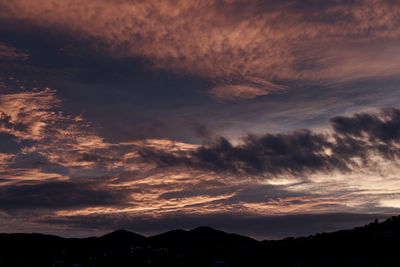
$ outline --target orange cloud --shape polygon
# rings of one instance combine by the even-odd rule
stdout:
[[[152,67],[193,75],[199,75],[215,81],[217,85],[209,92],[214,96],[227,99],[240,98],[252,98],[282,89],[292,81],[308,80],[322,82],[346,81],[357,78],[390,76],[399,74],[400,62],[396,56],[399,52],[398,43],[400,34],[398,5],[392,1],[339,1],[302,4],[298,1],[257,1],[235,0],[216,1],[212,0],[198,1],[190,0],[168,1],[107,1],[47,0],[14,0],[1,3],[0,19],[23,19],[44,27],[67,31],[81,38],[91,40],[98,51],[110,53],[118,58],[131,57],[143,57],[152,62]],[[264,82],[254,84],[254,78]]]
[[[61,119],[60,116],[53,111],[51,109],[59,103],[59,99],[55,97],[55,91],[47,88],[41,91],[37,90],[32,92],[23,92],[12,94],[3,94],[0,98],[0,117],[1,121],[0,128],[0,132],[4,132],[12,134],[22,139],[26,139],[39,140],[45,138],[45,128],[55,123]]]

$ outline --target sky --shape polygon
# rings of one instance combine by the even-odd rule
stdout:
[[[361,226],[375,219],[383,219],[400,213],[400,44],[400,2],[389,0],[201,0],[165,0],[159,1],[119,0],[0,0],[0,232],[39,232],[71,237],[98,235],[124,228],[147,236],[179,228],[188,229],[206,225],[222,230],[250,236],[260,240],[307,235]]]

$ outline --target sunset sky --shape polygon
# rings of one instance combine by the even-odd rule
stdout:
[[[125,229],[147,235],[180,228],[189,229],[204,225],[261,239],[271,239],[311,234],[361,226],[373,220],[400,214],[400,3],[392,0],[164,0],[160,1],[118,0],[0,0],[0,232],[37,232],[77,237],[103,234],[118,229]]]

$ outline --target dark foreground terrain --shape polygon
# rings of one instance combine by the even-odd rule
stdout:
[[[68,239],[55,236],[36,234],[0,234],[0,266],[127,266],[400,266],[400,216],[389,219],[381,223],[376,222],[354,229],[297,238],[288,238],[277,241],[259,241],[246,237],[227,233],[207,227],[201,227],[190,231],[178,230],[147,238],[131,232],[120,230],[98,238],[94,237],[81,239]]]

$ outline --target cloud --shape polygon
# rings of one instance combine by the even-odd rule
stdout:
[[[129,200],[129,195],[127,191],[121,190],[101,188],[101,184],[97,183],[96,185],[87,183],[65,181],[67,182],[44,182],[39,184],[27,185],[16,185],[0,187],[0,210],[5,211],[38,210],[42,210],[65,209],[72,209],[87,207],[125,205]]]
[[[194,121],[186,125],[210,142],[206,145],[198,145],[163,139],[152,139],[110,143],[100,136],[94,127],[81,116],[75,116],[61,111],[63,104],[56,91],[51,89],[22,89],[0,93],[0,109],[3,113],[0,128],[0,137],[3,141],[0,156],[0,222],[5,218],[17,221],[22,218],[32,223],[48,219],[63,222],[77,218],[106,218],[118,225],[119,220],[130,222],[132,218],[143,217],[161,219],[170,214],[181,213],[190,216],[239,212],[258,215],[277,214],[283,215],[308,212],[388,212],[388,200],[398,196],[398,184],[397,173],[377,173],[374,164],[378,162],[382,167],[395,172],[398,168],[387,167],[396,157],[383,153],[382,145],[396,150],[398,140],[396,130],[399,110],[386,109],[378,113],[362,113],[349,117],[335,117],[331,119],[332,129],[319,133],[306,130],[278,134],[248,135],[239,143],[233,143],[225,138],[211,139],[212,134],[200,123]],[[357,124],[358,132],[347,125]],[[373,174],[362,171],[372,169]],[[360,172],[360,166],[367,167]]]
[[[33,211],[42,210],[83,214],[97,213],[134,212],[146,211],[157,212],[164,210],[175,210],[183,206],[209,202],[227,196],[206,196],[189,198],[184,201],[173,200],[165,202],[159,199],[159,195],[171,190],[181,190],[187,186],[205,180],[210,180],[210,177],[202,177],[194,172],[189,173],[184,170],[163,170],[159,173],[157,164],[143,162],[138,151],[144,148],[148,149],[155,148],[174,153],[179,153],[192,150],[199,146],[170,140],[152,139],[129,142],[113,143],[106,142],[87,121],[80,116],[74,116],[61,112],[61,101],[54,90],[46,89],[22,90],[0,94],[0,110],[3,115],[0,131],[1,136],[4,140],[0,157],[0,190],[3,196],[0,200],[10,205],[4,205],[4,210],[21,210],[28,206]],[[197,181],[187,178],[188,175],[193,175]],[[73,198],[64,200],[69,194]]]
[[[377,143],[395,143],[399,142],[400,136],[400,110],[392,108],[382,109],[381,114],[356,114],[352,117],[345,117],[341,116],[333,117],[330,121],[336,134],[348,136],[355,138],[360,138],[367,137],[370,142]]]
[[[276,84],[261,79],[251,78],[246,81],[242,81],[236,82],[236,84],[231,81],[227,84],[217,85],[210,90],[209,93],[219,98],[230,100],[242,98],[243,99],[252,99],[258,96],[267,95],[272,92],[275,92],[285,90],[287,86]]]
[[[82,3],[76,0],[40,0],[33,2],[26,0],[2,1],[0,18],[14,23],[34,25],[50,30],[56,33],[61,31],[79,40],[84,40],[92,45],[95,51],[110,54],[117,58],[142,58],[149,62],[151,68],[167,70],[176,73],[204,77],[215,82],[215,86],[209,91],[213,96],[226,99],[251,98],[282,90],[305,80],[320,83],[334,83],[364,78],[377,79],[381,77],[398,76],[399,62],[399,53],[398,42],[400,36],[399,25],[398,3],[389,0],[347,1],[341,0],[328,3],[322,0],[304,3],[303,1],[247,1],[243,0],[223,1],[208,0],[199,2],[190,0],[151,2],[119,0],[115,1],[93,1]]]
[[[187,121],[185,122],[185,126],[189,128],[193,133],[194,135],[203,139],[210,139],[213,134],[211,130],[205,125],[197,121],[191,120],[192,121]]]
[[[4,133],[0,133],[0,152],[7,153],[14,153],[20,150],[21,146],[21,144],[19,144],[17,138],[14,136],[10,134]]]
[[[39,140],[45,138],[46,135],[45,130],[50,128],[49,126],[57,123],[62,119],[58,114],[54,113],[52,109],[58,105],[60,101],[55,95],[55,91],[48,88],[43,89],[45,90],[28,91],[16,93],[2,94],[0,100],[0,132],[11,134],[21,139]]]
[[[5,60],[21,60],[23,61],[28,59],[29,57],[30,56],[26,53],[24,53],[19,51],[14,47],[6,43],[0,42],[0,59]]]
[[[12,92],[0,94],[0,134],[5,137],[14,140],[18,149],[13,151],[10,143],[6,148],[5,153],[12,151],[19,156],[15,159],[20,166],[23,162],[40,162],[50,165],[58,165],[66,167],[81,167],[93,165],[102,165],[106,168],[118,161],[118,155],[114,155],[106,156],[101,154],[113,145],[104,141],[102,137],[98,136],[88,122],[83,120],[81,116],[73,116],[62,112],[60,108],[62,101],[56,94],[56,90],[48,88],[41,89],[35,88],[32,90],[20,89]]]
[[[154,150],[143,150],[141,153],[144,159],[157,162],[161,166],[185,165],[197,169],[201,169],[219,172],[228,172],[236,174],[244,174],[274,176],[289,174],[295,176],[301,176],[318,172],[323,173],[328,173],[336,171],[343,172],[348,172],[362,167],[366,168],[373,164],[373,157],[379,155],[386,159],[395,160],[399,157],[400,133],[400,110],[394,109],[384,109],[380,113],[374,114],[365,113],[361,114],[356,114],[352,117],[337,116],[330,119],[332,128],[330,133],[315,133],[309,130],[301,130],[283,134],[247,135],[241,144],[234,145],[225,138],[221,137],[209,145],[203,146],[189,153],[171,154]]]

